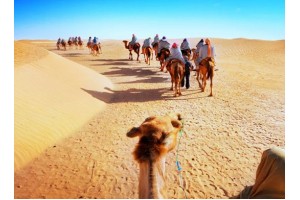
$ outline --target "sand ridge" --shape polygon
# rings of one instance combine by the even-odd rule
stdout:
[[[256,170],[263,150],[275,146],[284,147],[285,143],[284,107],[285,103],[284,94],[284,41],[267,41],[240,39],[231,40],[219,39],[211,39],[217,50],[217,68],[214,85],[214,98],[207,97],[209,89],[204,93],[200,93],[193,74],[191,72],[191,88],[182,90],[183,95],[175,99],[170,89],[170,79],[168,74],[159,72],[159,63],[151,60],[151,65],[147,66],[144,62],[128,61],[128,51],[124,47],[121,41],[103,41],[103,53],[98,57],[94,57],[89,54],[87,49],[82,50],[70,49],[66,51],[55,51],[55,44],[36,44],[49,50],[54,53],[87,67],[109,78],[114,84],[114,88],[103,91],[96,88],[92,88],[85,91],[94,100],[107,103],[106,107],[83,126],[71,135],[63,140],[57,141],[53,146],[48,148],[39,156],[24,167],[15,172],[15,198],[137,198],[138,176],[139,171],[137,163],[133,161],[132,152],[137,140],[125,137],[127,130],[133,126],[139,125],[145,118],[154,115],[163,115],[168,112],[180,112],[184,118],[184,129],[186,133],[181,140],[179,155],[187,198],[228,198],[237,194],[247,185],[253,184]],[[168,156],[166,169],[167,178],[166,193],[168,198],[184,198],[184,192],[179,186],[179,181],[175,163],[176,152],[172,151]],[[191,38],[192,47],[200,40]]]

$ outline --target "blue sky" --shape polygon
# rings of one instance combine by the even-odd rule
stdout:
[[[130,39],[132,33],[135,33],[139,39],[145,38],[149,36],[153,38],[157,32],[161,36],[165,35],[168,38],[201,37],[232,38],[236,38],[265,39],[270,40],[285,39],[285,0],[208,0],[204,1],[200,0],[165,0],[157,1],[153,0],[149,1],[135,0],[124,1],[114,0],[74,0],[70,1],[64,0],[51,0],[47,1],[37,0],[14,0],[14,37],[16,40],[21,39],[56,39],[59,37],[67,38],[70,36],[80,36],[86,39],[90,36],[96,36],[100,39]]]

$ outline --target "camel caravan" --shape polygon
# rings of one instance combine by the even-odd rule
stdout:
[[[136,55],[136,61],[141,62],[139,58],[140,57],[140,53],[144,55],[144,62],[149,65],[154,56],[156,61],[159,61],[160,65],[160,71],[164,71],[169,73],[171,77],[171,85],[170,90],[174,91],[174,97],[181,96],[181,87],[186,86],[186,89],[189,89],[190,85],[189,81],[190,71],[196,71],[196,78],[201,92],[205,92],[206,85],[208,80],[210,81],[210,91],[209,96],[213,96],[213,80],[215,68],[215,53],[214,48],[209,39],[205,39],[205,44],[202,38],[196,46],[197,47],[191,49],[188,41],[185,37],[180,46],[176,43],[170,44],[165,36],[160,39],[157,33],[152,43],[151,41],[151,37],[145,39],[141,49],[141,45],[137,40],[136,34],[132,34],[132,38],[131,41],[123,40],[124,46],[129,52],[129,60],[133,61],[133,51]],[[69,37],[67,42],[63,39],[59,38],[56,45],[58,50],[62,49],[66,50],[68,45],[70,49],[83,49],[83,42],[80,36],[78,37]],[[86,45],[91,55],[96,56],[102,54],[101,43],[97,37],[89,37]],[[190,61],[193,61],[195,68],[193,65]]]
[[[210,44],[210,40],[207,38],[204,45],[204,39],[201,39],[195,48],[191,49],[188,40],[185,38],[179,47],[176,42],[171,45],[167,40],[165,36],[160,39],[157,33],[152,44],[150,37],[145,39],[142,47],[142,54],[144,54],[144,59],[146,64],[150,65],[150,60],[153,60],[153,53],[155,56],[156,60],[160,62],[160,69],[162,72],[166,68],[165,72],[169,72],[171,79],[171,87],[170,89],[175,91],[174,94],[175,97],[181,95],[181,87],[183,87],[185,81],[187,90],[190,87],[189,80],[190,71],[192,70],[196,71],[196,79],[200,88],[201,92],[205,91],[207,79],[210,81],[210,92],[209,96],[213,96],[213,82],[215,62],[215,54],[214,47]],[[136,41],[138,40],[134,33],[130,42],[127,40],[123,40],[125,48],[129,50],[129,60],[133,60],[133,56],[132,51],[133,51],[138,55],[136,60],[140,62],[139,58],[140,54],[140,43]],[[194,68],[190,61],[193,61],[196,67]]]
[[[76,50],[77,49],[83,49],[83,42],[80,36],[79,37],[75,36],[77,37],[69,37],[68,41],[67,42],[63,39],[60,38],[58,39],[56,44],[57,50],[61,50],[59,49],[63,48],[63,50],[67,50],[67,44],[69,47],[69,49],[73,49],[75,45]]]

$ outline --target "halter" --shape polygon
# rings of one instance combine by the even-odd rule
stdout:
[[[183,180],[181,172],[182,168],[178,159],[178,154],[180,142],[182,136],[184,132],[183,127],[184,129],[183,121],[182,123],[182,127],[179,132],[179,139],[177,148],[176,153],[176,164],[178,172],[179,178],[179,186],[183,189],[185,197],[186,200],[187,198],[185,190],[185,187],[183,185]]]

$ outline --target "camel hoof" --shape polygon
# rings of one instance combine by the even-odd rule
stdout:
[[[212,93],[211,95],[210,93],[209,97],[213,97]]]

